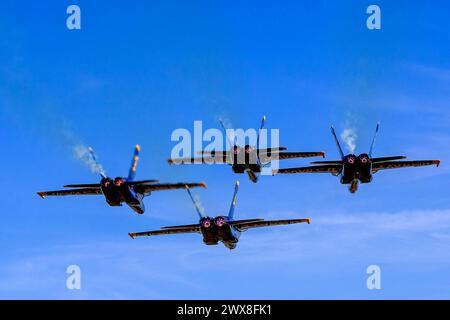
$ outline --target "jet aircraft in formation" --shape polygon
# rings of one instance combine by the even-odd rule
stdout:
[[[267,166],[274,160],[282,160],[296,158],[304,158],[321,156],[325,156],[324,152],[319,151],[307,152],[281,152],[288,149],[284,147],[260,148],[260,136],[267,118],[263,116],[257,139],[256,148],[248,144],[243,147],[237,145],[236,135],[232,141],[227,135],[228,142],[231,147],[229,151],[200,151],[201,157],[185,158],[172,158],[168,160],[169,164],[194,164],[198,163],[211,164],[227,164],[231,166],[234,173],[241,174],[246,173],[251,181],[256,183],[263,168]],[[220,123],[226,134],[226,128],[221,121]]]
[[[239,181],[236,181],[235,189],[228,215],[220,215],[215,217],[205,216],[200,209],[197,203],[192,196],[188,186],[186,188],[193,203],[196,211],[199,217],[199,222],[195,224],[164,227],[159,230],[129,233],[129,236],[133,239],[137,237],[187,233],[198,233],[202,235],[203,241],[206,245],[217,245],[220,241],[229,249],[235,249],[239,240],[241,233],[247,230],[254,228],[293,224],[298,223],[311,223],[309,218],[277,220],[266,220],[258,218],[254,219],[238,220],[234,220],[234,215],[239,187]]]
[[[376,127],[375,133],[368,153],[363,153],[359,155],[351,154],[344,155],[339,140],[333,127],[331,127],[332,134],[336,143],[339,152],[342,160],[320,161],[311,162],[314,166],[281,169],[273,171],[273,174],[312,173],[330,173],[336,176],[340,176],[340,183],[349,185],[349,192],[354,193],[357,191],[359,182],[364,183],[370,183],[373,178],[373,174],[383,170],[409,167],[413,167],[434,165],[439,166],[440,160],[427,160],[405,161],[398,161],[407,158],[403,156],[372,157],[372,152],[379,129],[379,122]]]
[[[113,179],[109,177],[100,169],[101,180],[100,183],[86,184],[73,184],[65,185],[63,190],[48,191],[38,192],[38,195],[43,198],[50,196],[85,195],[103,195],[110,206],[120,206],[124,203],[137,213],[142,215],[145,211],[144,198],[150,195],[154,191],[177,189],[184,189],[186,185],[190,187],[206,187],[206,184],[202,182],[198,183],[158,183],[158,180],[135,180],[136,171],[139,158],[140,146],[136,144],[129,172],[127,177],[117,177]],[[88,148],[92,158],[97,163],[97,167],[101,167],[98,163],[98,161],[92,148]]]
[[[192,196],[190,189],[194,187],[206,187],[206,183],[158,183],[158,180],[135,180],[136,169],[139,158],[140,146],[136,145],[130,169],[127,177],[109,178],[103,170],[99,170],[101,177],[100,183],[86,184],[75,184],[65,185],[63,190],[37,192],[43,198],[49,196],[84,195],[103,195],[110,206],[120,206],[124,203],[137,213],[143,214],[145,210],[143,199],[154,191],[177,189],[186,189],[199,217],[199,222],[195,224],[163,227],[158,230],[128,233],[131,238],[147,236],[187,233],[197,233],[201,234],[206,245],[215,245],[221,242],[229,249],[236,248],[241,233],[249,229],[263,227],[301,223],[311,223],[309,218],[278,220],[265,220],[260,218],[241,220],[234,220],[234,214],[239,186],[239,181],[237,181],[230,209],[227,215],[220,215],[215,217],[205,216]],[[273,172],[273,174],[307,173],[329,173],[340,177],[341,184],[349,185],[349,192],[356,193],[359,183],[368,183],[372,181],[373,174],[381,170],[434,165],[439,166],[440,160],[427,160],[405,161],[405,156],[372,157],[372,153],[379,128],[379,122],[376,127],[375,133],[368,153],[363,153],[358,156],[352,153],[345,155],[333,126],[331,131],[341,157],[341,160],[319,161],[311,162],[312,166],[280,169]],[[189,158],[169,159],[169,163],[225,163],[232,166],[233,173],[247,173],[251,181],[256,183],[263,168],[276,159],[304,158],[318,156],[324,157],[324,152],[284,152],[286,147],[259,148],[261,130],[264,128],[266,118],[264,116],[258,133],[256,147],[246,145],[242,148],[236,144],[236,139],[229,141],[232,150],[226,151],[201,151],[201,157],[195,158]],[[97,168],[102,168],[91,147],[89,153]]]

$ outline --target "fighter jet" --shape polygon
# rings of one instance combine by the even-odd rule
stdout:
[[[197,203],[192,196],[188,186],[186,188],[191,199],[194,204],[195,208],[200,220],[198,224],[163,227],[159,230],[134,233],[129,233],[129,236],[134,239],[135,237],[187,233],[200,233],[203,238],[203,242],[207,245],[217,245],[220,241],[229,249],[235,249],[237,245],[241,232],[253,228],[300,223],[310,223],[310,218],[282,220],[273,220],[267,221],[263,219],[234,220],[234,214],[239,186],[239,181],[237,181],[229,212],[227,216],[218,216],[214,218],[204,215],[200,209]]]
[[[49,196],[84,195],[103,195],[110,206],[121,206],[125,203],[138,214],[143,214],[145,211],[145,206],[143,201],[144,197],[149,196],[152,191],[175,189],[183,189],[187,186],[192,187],[206,187],[205,183],[157,183],[159,180],[134,180],[139,158],[140,146],[136,145],[130,169],[127,178],[123,177],[109,178],[103,170],[98,170],[101,177],[100,183],[96,184],[73,184],[63,186],[68,189],[52,191],[36,192],[42,198]],[[97,168],[102,168],[96,157],[92,148],[88,148],[92,160]]]
[[[369,153],[363,153],[358,156],[354,154],[344,155],[340,143],[333,126],[330,128],[338,149],[341,156],[341,160],[329,161],[321,161],[311,162],[314,166],[274,170],[272,174],[283,173],[281,174],[292,173],[330,173],[336,176],[341,176],[340,180],[341,184],[349,185],[349,192],[354,193],[357,191],[359,182],[364,183],[371,183],[374,174],[381,170],[434,165],[439,166],[440,160],[397,161],[407,158],[403,156],[372,157],[372,152],[379,129],[380,124],[378,122],[370,148]]]
[[[231,147],[230,151],[200,151],[201,157],[187,158],[173,158],[168,160],[169,164],[190,164],[195,163],[218,164],[227,164],[232,166],[232,172],[242,175],[245,171],[252,182],[256,183],[263,168],[269,165],[273,160],[281,160],[295,158],[303,158],[320,156],[323,157],[325,156],[324,152],[280,152],[288,149],[284,147],[260,148],[260,136],[265,124],[266,118],[267,117],[263,116],[260,128],[257,137],[256,147],[253,147],[248,144],[243,147],[237,146],[236,135],[233,140],[226,135],[228,142]],[[226,133],[225,125],[220,121],[221,126]]]

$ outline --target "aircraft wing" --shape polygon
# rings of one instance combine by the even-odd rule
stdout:
[[[99,195],[103,193],[99,187],[95,188],[91,187],[92,188],[81,188],[75,189],[57,190],[53,191],[37,192],[37,194],[42,198],[44,198],[48,196],[57,196],[78,195]]]
[[[171,164],[195,164],[197,163],[216,164],[231,163],[230,158],[227,153],[220,152],[219,154],[211,155],[205,155],[201,157],[183,158],[174,158],[168,159],[168,163]]]
[[[280,160],[290,159],[297,158],[303,158],[314,157],[319,156],[324,157],[324,152],[281,152],[283,153],[264,154],[260,154],[260,157],[262,161],[266,162],[272,161],[277,159]]]
[[[416,161],[391,161],[376,163],[373,164],[372,168],[374,172],[376,172],[380,170],[393,169],[408,167],[414,167],[425,166],[434,165],[439,166],[440,162],[439,160],[420,160]]]
[[[244,231],[248,229],[254,228],[265,227],[283,225],[293,224],[300,223],[306,223],[310,224],[310,220],[309,218],[306,218],[302,219],[298,219],[276,220],[268,220],[270,221],[262,220],[249,221],[247,220],[239,220],[230,222],[231,225],[237,229],[241,231]]]
[[[288,149],[285,147],[274,147],[272,148],[264,148],[256,149],[255,151],[259,153],[257,154],[269,154],[274,152],[278,152],[283,151]]]
[[[173,226],[169,226],[161,227],[161,229],[171,229],[188,228],[193,228],[199,226],[199,224],[190,224],[188,225],[183,225]]]
[[[99,188],[102,186],[98,183],[93,183],[95,184],[74,184],[64,185],[64,188]]]
[[[129,236],[134,239],[134,238],[144,236],[149,236],[166,235],[171,234],[192,233],[200,233],[201,229],[200,224],[195,224],[197,225],[184,226],[180,226],[166,227],[159,230],[134,233],[129,233]]]
[[[136,192],[145,194],[154,191],[166,190],[181,189],[197,187],[201,187],[205,188],[207,187],[205,183],[201,182],[202,183],[168,183],[162,184],[158,183],[152,184],[140,184],[135,186],[134,189]]]
[[[127,184],[130,185],[147,184],[152,183],[156,183],[160,181],[158,180],[134,180],[132,181],[127,181]]]
[[[322,152],[282,152],[284,153],[279,153],[278,157],[282,160],[284,159],[299,158],[317,157],[319,156],[324,157],[326,153]]]
[[[390,161],[397,160],[405,159],[407,157],[405,156],[391,156],[389,157],[385,157],[371,158],[371,162],[373,163],[384,162]]]
[[[74,184],[64,185],[64,188],[101,188],[101,184],[97,183],[95,184]],[[127,184],[130,185],[146,184],[159,182],[159,180],[135,180],[133,181],[127,181]]]
[[[197,154],[204,156],[202,157],[209,156],[221,157],[228,154],[230,152],[226,151],[217,151],[214,150],[210,151],[198,151]]]
[[[343,165],[343,161],[339,160],[332,160],[330,161],[316,161],[310,162],[310,164],[314,164],[327,165],[338,165],[342,166]]]
[[[333,165],[322,165],[305,167],[293,168],[289,168],[283,169],[273,170],[273,175],[280,173],[284,174],[295,173],[330,173],[335,174],[339,173],[342,167],[341,165],[337,164]]]

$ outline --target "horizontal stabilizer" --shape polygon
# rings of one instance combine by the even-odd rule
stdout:
[[[228,153],[228,151],[217,151],[213,150],[215,151],[198,151],[197,154],[205,156],[209,156],[213,155],[217,157],[220,156],[221,156]]]
[[[263,221],[265,220],[262,218],[255,218],[253,219],[245,219],[241,220],[231,221],[230,224],[235,225],[237,223],[241,224],[246,223],[251,223]]]
[[[64,188],[100,188],[101,186],[101,185],[97,183],[95,184],[74,184],[64,185]]]
[[[341,165],[319,165],[317,166],[302,167],[296,168],[290,168],[274,170],[272,172],[273,175],[278,174],[284,174],[305,173],[330,173],[335,174],[339,173],[342,167]]]
[[[262,154],[260,156],[261,162],[266,163],[276,160],[282,160],[298,158],[302,158],[317,157],[317,156],[324,157],[324,152],[280,152],[282,153]]]
[[[199,226],[198,222],[197,224],[182,225],[176,226],[169,226],[161,227],[161,229],[172,229],[189,228],[194,228]]]
[[[183,158],[172,158],[167,160],[170,165],[175,164],[179,165],[180,164],[200,164],[204,163],[209,164],[214,163],[219,164],[223,164],[228,163],[230,162],[232,158],[227,153],[219,154],[217,154],[208,156],[204,155],[203,157]]]
[[[65,185],[64,188],[101,188],[101,184],[68,184],[70,185]],[[158,180],[141,180],[139,181],[127,181],[128,186],[129,185],[134,185],[145,184],[156,183],[160,181]]]
[[[342,165],[343,163],[343,161],[339,160],[332,160],[328,161],[314,161],[309,163],[314,164],[321,164],[338,165]]]
[[[269,154],[274,152],[278,152],[287,150],[289,148],[283,147],[274,147],[272,148],[264,148],[256,149],[256,151],[260,154]]]
[[[371,158],[371,162],[373,163],[389,161],[398,160],[406,159],[406,156],[388,156],[390,157],[385,157]]]
[[[126,182],[130,185],[134,185],[147,184],[156,183],[160,181],[158,180],[140,180],[138,181],[132,181]]]
[[[279,159],[283,159],[300,158],[319,157],[325,157],[325,153],[321,151],[319,152],[287,152],[279,153],[278,155]]]
[[[229,223],[239,230],[244,231],[248,229],[262,227],[285,225],[300,223],[305,223],[310,224],[310,218],[303,218],[301,219],[297,219],[275,220],[268,220],[270,221],[262,220],[250,221],[250,222],[243,220],[231,221],[233,222]]]
[[[154,191],[168,190],[179,189],[185,189],[186,187],[190,188],[199,187],[207,188],[206,184],[202,182],[198,183],[167,183],[159,184],[161,183],[145,184],[139,184],[134,187],[135,191],[139,193],[145,194]]]

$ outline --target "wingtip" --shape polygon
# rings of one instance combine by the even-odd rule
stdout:
[[[135,149],[139,152],[141,150],[141,146],[138,144],[136,144]]]
[[[174,160],[172,159],[168,159],[167,161],[169,165],[172,165],[174,162]]]
[[[310,218],[306,218],[307,225],[308,224],[312,223],[311,222],[311,219]]]
[[[129,236],[133,239],[135,239],[136,235],[136,233],[128,233]]]
[[[38,194],[43,200],[45,197],[45,193],[43,192],[37,192],[37,196]]]
[[[277,174],[278,170],[274,169],[272,171],[272,176],[275,176]]]
[[[434,160],[433,163],[434,165],[435,163],[436,167],[439,167],[441,162],[440,160]]]
[[[207,189],[208,187],[206,183],[204,182],[200,182],[199,185],[204,188]]]
[[[238,187],[240,183],[240,181],[238,180],[236,180],[236,186]]]
[[[325,158],[325,152],[321,151],[320,154],[322,157],[323,158]]]

